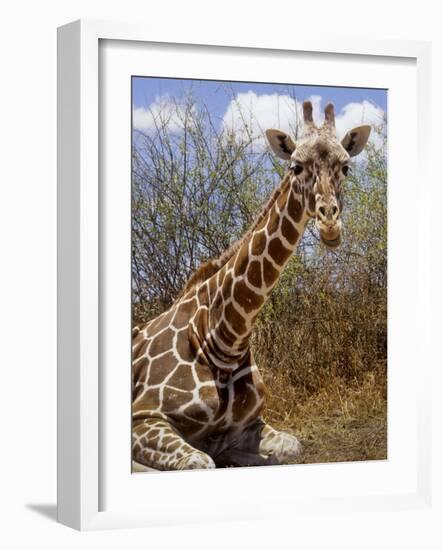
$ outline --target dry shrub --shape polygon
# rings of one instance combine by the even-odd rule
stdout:
[[[307,463],[352,460],[383,459],[387,457],[387,322],[386,285],[372,284],[364,257],[352,265],[352,276],[345,285],[340,278],[346,271],[340,263],[337,275],[330,258],[322,260],[320,270],[309,267],[294,257],[259,318],[253,336],[252,345],[256,361],[263,375],[267,388],[265,419],[278,428],[293,430],[304,444],[304,452],[300,460]]]

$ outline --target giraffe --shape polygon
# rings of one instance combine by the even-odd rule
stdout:
[[[255,320],[302,236],[309,221],[314,220],[320,238],[326,247],[333,249],[341,243],[342,183],[349,169],[349,160],[363,150],[370,134],[371,126],[360,126],[349,131],[339,143],[336,136],[333,104],[326,105],[324,123],[319,127],[314,123],[312,103],[307,101],[303,103],[304,131],[297,143],[283,131],[272,129],[265,131],[268,142],[275,155],[288,162],[288,167],[281,181],[246,234],[217,259],[206,262],[194,273],[173,305],[167,311],[145,324],[133,328],[132,381],[133,397],[132,418],[133,432],[132,457],[135,462],[156,470],[177,470],[234,466],[251,466],[289,463],[299,455],[302,447],[294,434],[274,429],[261,418],[266,391],[250,347],[250,338]]]

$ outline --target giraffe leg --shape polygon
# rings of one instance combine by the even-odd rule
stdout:
[[[132,450],[133,460],[145,466],[159,470],[173,470],[202,469],[215,468],[215,464],[211,457],[205,453],[191,446],[183,439],[172,425],[165,420],[156,418],[148,418],[141,423],[135,426],[133,430],[133,445]]]
[[[296,437],[290,433],[276,430],[262,420],[262,419],[258,419],[255,423],[248,427],[236,437],[232,444],[215,457],[215,461],[218,467],[229,466],[252,466],[286,464],[297,458],[301,451],[301,445]]]
[[[293,434],[283,431],[276,430],[269,425],[263,422],[263,428],[257,428],[260,432],[259,454],[274,458],[281,464],[289,463],[291,461],[297,458],[301,452],[302,448],[301,444]]]

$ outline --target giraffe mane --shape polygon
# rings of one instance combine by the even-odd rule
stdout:
[[[238,251],[244,242],[249,239],[252,233],[265,217],[282,192],[285,183],[289,177],[289,173],[287,172],[278,186],[272,192],[268,200],[255,220],[244,235],[233,243],[230,247],[217,258],[208,260],[201,264],[193,273],[190,277],[176,299],[180,298],[196,286],[205,281],[218,272]]]

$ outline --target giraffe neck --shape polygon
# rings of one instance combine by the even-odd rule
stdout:
[[[256,317],[268,298],[278,279],[304,232],[308,221],[303,194],[295,189],[288,176],[280,184],[281,193],[271,208],[228,262],[214,275],[207,282],[209,298],[207,329],[205,340],[206,353],[214,364],[225,371],[234,371],[248,353],[249,340]]]

